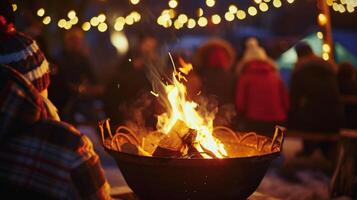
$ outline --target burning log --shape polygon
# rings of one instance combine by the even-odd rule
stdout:
[[[178,120],[170,131],[160,142],[153,154],[153,156],[164,157],[184,157],[186,156],[198,158],[202,158],[199,153],[194,146],[194,142],[197,134],[195,130],[191,129],[188,128],[186,124],[182,121]]]

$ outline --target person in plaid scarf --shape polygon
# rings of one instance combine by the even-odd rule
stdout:
[[[13,14],[11,5],[8,0],[1,0],[0,3],[0,64],[5,64],[21,73],[24,77],[30,81],[40,93],[45,103],[47,109],[52,116],[52,118],[59,121],[60,119],[57,113],[57,109],[48,98],[48,93],[47,89],[50,83],[50,66],[44,54],[39,47],[36,41],[32,39],[28,36],[16,30],[13,21]]]
[[[100,163],[98,155],[94,152],[92,144],[88,138],[73,127],[65,123],[52,120],[46,111],[45,105],[36,88],[24,77],[19,73],[10,67],[0,66],[0,193],[7,196],[10,195],[11,199],[19,199],[33,197],[40,199],[112,199],[109,195],[109,185],[106,180],[102,169]]]
[[[54,116],[47,98],[46,91],[49,84],[49,71],[47,61],[35,42],[24,35],[16,32],[13,26],[3,14],[5,0],[0,0],[0,116],[0,195],[12,199],[25,199],[29,198],[40,199],[98,199],[103,200],[112,199],[109,194],[109,185],[106,179],[98,156],[94,151],[90,139],[81,133],[71,125],[61,122]]]

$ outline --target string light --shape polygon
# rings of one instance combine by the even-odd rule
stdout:
[[[67,15],[69,19],[72,19],[76,17],[76,12],[74,10],[70,10],[72,11],[69,11]]]
[[[45,12],[44,8],[40,8],[39,10],[38,8],[37,15],[40,17],[44,16]]]
[[[327,17],[322,13],[321,12],[318,16],[318,22],[320,26],[322,26],[326,25],[327,21]]]
[[[58,27],[63,28],[64,28],[66,24],[66,20],[64,19],[60,19],[58,22]]]
[[[188,19],[187,15],[183,14],[180,14],[178,17],[179,22],[182,24],[186,23],[188,20]]]
[[[47,17],[44,17],[42,22],[44,23],[42,24],[48,25],[51,21],[51,17],[50,16],[46,16]]]
[[[221,18],[218,14],[214,14],[213,16],[212,14],[211,20],[213,24],[219,24],[221,22]]]
[[[326,0],[327,5],[332,7],[335,12],[344,13],[347,11],[349,13],[350,13],[354,12],[356,7],[357,7],[357,0]]]
[[[269,7],[268,4],[263,2],[264,3],[259,4],[259,9],[263,12],[264,12],[268,11]]]
[[[91,27],[91,24],[88,22],[86,22],[82,24],[82,30],[87,31],[89,31]]]
[[[102,23],[106,20],[106,15],[102,13],[97,16],[99,17],[97,17],[99,22]]]
[[[318,39],[323,39],[323,33],[321,32],[317,32],[317,35]]]
[[[100,23],[97,28],[99,28],[97,29],[101,32],[105,32],[106,31],[108,27],[106,23]]]
[[[248,8],[248,14],[252,16],[255,16],[257,13],[257,9],[254,7],[252,6]]]
[[[324,52],[329,53],[331,52],[331,46],[330,48],[329,44],[325,44],[327,43],[323,44],[322,48]]]
[[[245,11],[241,10],[238,10],[236,16],[239,20],[242,20],[246,18],[246,14]]]
[[[198,8],[197,11],[197,16],[199,17],[203,16],[204,12],[203,14],[203,9],[202,8]]]
[[[230,12],[226,12],[224,17],[226,17],[224,18],[228,21],[233,21],[234,19],[234,14],[233,14]]]
[[[229,8],[229,12],[233,13],[231,14],[236,14],[238,10],[237,6],[233,5],[230,5]]]
[[[190,29],[194,28],[196,25],[196,21],[193,19],[189,19],[187,23],[187,27]]]
[[[73,25],[76,25],[77,24],[79,20],[77,16],[73,17],[75,18],[70,19],[70,23]]]
[[[175,0],[170,0],[168,3],[169,7],[172,8],[176,8],[178,4],[179,3]]]
[[[201,7],[197,9],[197,14],[198,18],[197,21],[193,18],[189,19],[186,14],[180,13],[176,14],[175,8],[179,5],[178,0],[169,0],[168,5],[169,9],[165,9],[157,19],[157,23],[167,29],[173,25],[175,29],[180,29],[186,24],[187,28],[193,29],[197,25],[201,27],[204,27],[208,25],[208,19],[202,15],[204,15],[204,11]],[[258,8],[251,6],[246,10],[239,10],[237,5],[233,4],[229,4],[228,10],[224,15],[225,20],[229,22],[233,21],[237,16],[237,19],[242,20],[247,17],[247,13],[252,16],[257,15],[259,10],[263,12],[269,11],[269,7],[268,3],[272,2],[273,6],[277,8],[282,6],[282,0],[254,0]],[[82,29],[86,31],[90,30],[92,26],[96,27],[101,32],[105,32],[108,28],[108,24],[106,23],[107,17],[104,13],[101,13],[97,16],[93,16],[89,21],[82,23]],[[131,25],[141,20],[140,12],[134,11],[129,14],[130,15],[118,17],[113,24],[113,28],[117,31],[122,31],[126,24]],[[345,6],[336,3],[338,0],[326,0],[329,5],[335,8],[336,11],[341,12],[353,12],[357,4],[357,0],[340,0],[340,1],[347,5]],[[75,10],[71,10],[67,13],[68,21],[65,19],[60,19],[57,24],[60,28],[68,29],[80,22]],[[222,18],[219,14],[215,14],[210,17],[211,24],[221,24]],[[206,5],[209,7],[215,6],[217,0],[205,0]],[[44,8],[38,9],[36,14],[42,18],[46,12]],[[51,21],[50,15],[42,19],[43,24],[49,24]],[[129,0],[132,5],[139,4],[140,0]],[[289,3],[293,3],[295,0],[285,0]],[[354,1],[356,5],[350,3]],[[16,11],[17,5],[14,9]]]
[[[99,21],[98,17],[92,17],[90,21],[90,24],[93,26],[98,26],[100,22]]]
[[[208,22],[207,18],[203,17],[200,17],[197,22],[199,26],[203,27],[207,25],[208,23]]]
[[[130,2],[134,5],[136,5],[140,3],[140,0],[130,0]]]
[[[12,8],[13,12],[16,12],[17,8],[18,10],[17,4],[12,4]]]
[[[323,52],[322,57],[325,61],[328,61],[330,57],[328,53],[324,53]]]
[[[215,0],[206,0],[206,5],[209,7],[213,7],[215,4],[216,3]]]
[[[273,0],[273,6],[277,8],[279,8],[283,5],[282,4],[281,0]]]

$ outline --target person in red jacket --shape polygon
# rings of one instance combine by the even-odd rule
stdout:
[[[236,107],[239,119],[242,121],[240,129],[244,131],[252,131],[271,136],[275,125],[282,124],[287,118],[287,114],[289,106],[288,92],[280,77],[275,64],[266,54],[264,50],[259,45],[255,38],[251,38],[247,40],[246,47],[247,47],[242,62],[238,63],[239,76],[236,89]]]

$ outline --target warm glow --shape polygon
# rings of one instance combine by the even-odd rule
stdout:
[[[67,30],[71,29],[72,28],[72,24],[69,22],[65,22],[64,28]]]
[[[43,18],[43,24],[48,25],[51,21],[51,17],[49,16],[45,16],[47,17]]]
[[[257,9],[254,7],[252,6],[248,8],[248,11],[249,15],[254,16],[257,14]]]
[[[187,23],[187,27],[191,29],[195,27],[196,25],[196,21],[193,19],[189,19]]]
[[[70,10],[72,11],[69,11],[67,15],[69,19],[72,19],[76,17],[76,12],[74,10]]]
[[[74,18],[70,19],[70,23],[73,25],[77,24],[79,19],[78,18],[76,15]]]
[[[199,21],[197,22],[199,26],[203,27],[207,25],[208,23],[208,22],[207,18],[203,17],[201,17],[197,20]]]
[[[187,15],[183,14],[180,14],[178,17],[178,21],[183,24],[187,22],[188,20],[188,19]]]
[[[58,22],[58,27],[63,28],[64,28],[66,24],[66,20],[64,19],[60,19]]]
[[[101,32],[105,32],[106,31],[108,27],[106,23],[100,23],[98,26],[98,30]]]
[[[41,17],[44,16],[45,12],[46,11],[42,8],[41,8],[37,11],[37,15]]]
[[[86,31],[90,30],[91,26],[92,25],[88,22],[86,22],[82,24],[82,30]]]
[[[125,18],[123,17],[119,17],[117,18],[116,19],[116,23],[126,24],[125,23]]]
[[[178,19],[176,20],[175,20],[174,24],[174,28],[177,29],[179,29],[183,27],[183,25]]]
[[[100,23],[97,17],[93,17],[90,21],[90,24],[93,26],[98,26],[99,22]]]
[[[121,54],[126,54],[129,49],[129,43],[127,37],[121,32],[115,32],[113,33],[112,33],[110,38],[111,40],[112,45],[116,48],[118,53]]]
[[[172,8],[176,8],[178,4],[179,3],[175,0],[170,0],[168,3],[169,7]]]
[[[323,33],[321,32],[317,32],[317,35],[318,39],[323,39]]]
[[[295,0],[287,0],[288,3],[292,4]]]
[[[237,11],[237,14],[236,15],[238,19],[242,20],[246,18],[246,14],[245,11],[241,10]]]
[[[114,29],[117,31],[122,31],[124,27],[124,24],[119,22],[118,20],[114,25]]]
[[[233,5],[230,5],[229,8],[229,12],[233,13],[233,14],[237,13],[238,9],[237,6]]]
[[[199,17],[203,16],[204,12],[203,14],[203,9],[202,8],[198,8],[197,11],[197,16]]]
[[[106,15],[102,13],[98,15],[98,20],[101,24],[102,23],[106,20]]]
[[[328,53],[324,53],[323,52],[322,57],[325,61],[329,60],[330,57]]]
[[[327,19],[326,15],[325,15],[321,13],[318,15],[318,22],[320,26],[322,26],[326,25],[327,21]]]
[[[283,5],[282,4],[281,0],[273,0],[273,3],[274,7],[279,8]]]
[[[331,52],[331,48],[329,44],[323,44],[322,48],[323,52],[325,52],[330,53]]]
[[[259,4],[259,9],[263,12],[264,12],[268,11],[269,7],[268,4],[263,2],[264,3]]]
[[[130,0],[130,2],[134,5],[138,4],[140,1],[141,0]]]
[[[213,7],[215,4],[216,3],[215,0],[206,0],[206,5],[209,7]]]
[[[136,11],[132,11],[134,12],[130,12],[132,13],[130,14],[134,21],[135,22],[139,22],[141,19],[141,15]]]
[[[224,18],[228,21],[233,21],[235,17],[233,13],[229,12],[226,12],[224,17],[226,17]]]
[[[181,121],[189,128],[195,130],[197,134],[196,139],[195,137],[193,145],[197,150],[199,152],[204,152],[204,148],[210,151],[217,157],[220,158],[224,158],[227,154],[223,144],[217,139],[212,135],[213,131],[213,123],[214,115],[208,115],[204,117],[198,112],[199,105],[192,101],[187,100],[187,93],[186,86],[182,83],[185,81],[184,74],[188,73],[192,69],[192,65],[181,60],[180,61],[181,65],[183,65],[183,69],[175,70],[172,77],[172,84],[164,85],[165,89],[165,94],[162,96],[166,96],[169,103],[167,106],[167,112],[164,113],[158,116],[157,128],[161,132],[168,135],[177,122]],[[213,158],[206,154],[202,153],[201,155],[205,158]]]
[[[17,4],[12,4],[12,9],[14,13],[17,9],[18,9]]]
[[[261,0],[255,0],[253,1],[257,4],[259,4],[263,1]]]
[[[129,25],[135,24],[134,23],[134,18],[130,15],[129,15],[125,17],[125,23]]]
[[[212,16],[211,19],[212,23],[215,24],[219,24],[221,21],[221,17],[217,14],[216,14]]]

